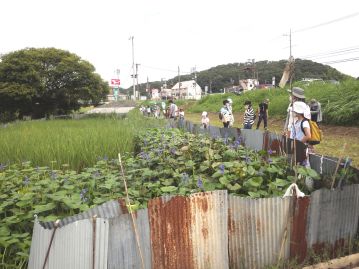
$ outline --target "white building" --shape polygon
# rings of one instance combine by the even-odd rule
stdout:
[[[172,96],[176,96],[180,99],[193,99],[197,100],[201,99],[202,94],[202,90],[200,86],[194,81],[196,80],[189,80],[191,81],[186,81],[180,82],[180,86],[177,82],[172,88]]]
[[[240,80],[240,85],[244,91],[249,91],[255,89],[259,86],[259,81],[256,79],[246,79],[244,80]]]

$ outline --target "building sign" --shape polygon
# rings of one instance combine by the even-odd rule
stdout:
[[[119,86],[120,84],[120,79],[111,79],[111,86]]]

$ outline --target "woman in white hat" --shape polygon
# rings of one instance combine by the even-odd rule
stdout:
[[[294,118],[294,123],[292,126],[290,137],[292,139],[298,140],[306,144],[311,137],[311,135],[310,126],[308,120],[303,121],[305,118],[304,113],[305,115],[307,109],[307,105],[303,102],[299,101],[298,102],[294,102],[293,106]]]

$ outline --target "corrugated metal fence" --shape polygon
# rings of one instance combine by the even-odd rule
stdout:
[[[359,210],[359,185],[352,185],[336,190],[318,190],[303,198],[271,198],[253,199],[227,195],[227,191],[218,191],[198,193],[188,197],[178,196],[157,198],[149,201],[147,209],[140,210],[134,215],[145,268],[187,268],[262,268],[275,264],[281,259],[295,258],[302,261],[311,249],[318,252],[324,247],[329,247],[334,250],[343,246],[355,236],[358,230]],[[141,261],[131,218],[122,199],[105,203],[88,211],[62,220],[55,229],[55,223],[41,223],[35,222],[30,253],[29,269],[42,268],[48,249],[49,253],[45,268],[141,268]],[[282,140],[276,135],[256,130],[224,129],[214,127],[204,130],[189,122],[182,122],[185,128],[194,132],[208,132],[212,137],[241,139],[246,146],[256,149],[269,149],[278,153],[286,150]],[[310,159],[313,168],[324,174],[336,164],[335,160],[314,155]],[[95,215],[98,217],[95,221],[91,218]],[[53,241],[49,248],[52,235]]]

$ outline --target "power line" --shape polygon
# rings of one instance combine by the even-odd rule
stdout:
[[[346,62],[357,61],[359,60],[359,57],[355,57],[351,58],[343,59],[339,60],[335,60],[326,62],[322,62],[322,64],[333,64]]]
[[[315,25],[307,27],[294,31],[293,32],[295,33],[307,31],[316,28],[321,27],[326,25],[331,24],[347,19],[354,17],[359,15],[359,12],[355,12],[355,13],[350,14],[333,20],[322,23]]]
[[[151,69],[162,71],[172,72],[174,73],[178,73],[178,70],[173,70],[164,68],[156,67],[149,66],[145,65],[141,65],[146,68]],[[189,74],[192,72],[183,72],[183,71],[180,73],[185,74]]]
[[[354,53],[358,51],[359,50],[359,46],[355,47],[347,48],[335,50],[321,53],[313,54],[299,57],[297,58],[313,59],[317,59],[328,58],[336,56],[344,55]]]

